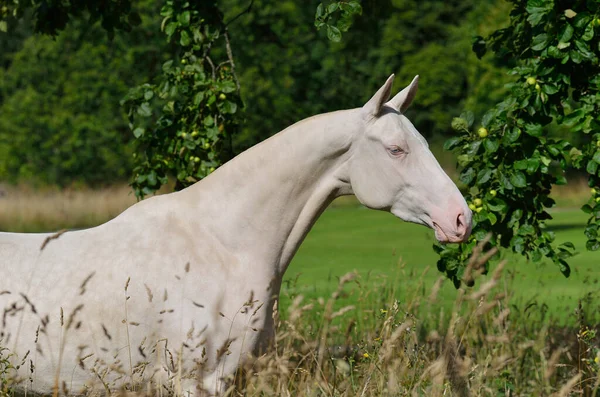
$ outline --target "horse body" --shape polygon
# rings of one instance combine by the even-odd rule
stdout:
[[[223,378],[231,375],[248,356],[258,354],[273,337],[273,305],[277,301],[283,275],[296,251],[319,215],[336,196],[354,193],[367,207],[390,211],[400,218],[432,227],[441,241],[464,241],[469,235],[471,214],[458,190],[437,164],[420,135],[401,113],[414,97],[416,80],[387,104],[392,77],[363,108],[320,115],[301,121],[240,155],[197,184],[182,191],[142,201],[109,222],[95,228],[56,235],[0,233],[0,306],[5,308],[0,330],[3,344],[12,351],[15,365],[24,363],[19,370],[25,387],[37,392],[48,392],[63,383],[71,391],[111,388],[153,377],[159,383],[166,376],[182,377],[180,385],[191,391],[196,383],[211,393],[222,392]]]

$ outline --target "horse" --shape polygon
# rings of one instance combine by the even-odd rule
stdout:
[[[266,350],[274,336],[273,311],[288,264],[318,217],[336,197],[354,194],[365,207],[390,212],[400,219],[432,228],[441,243],[465,242],[470,235],[472,214],[457,187],[438,164],[427,143],[404,114],[417,93],[418,76],[391,100],[393,74],[363,107],[312,116],[289,127],[233,158],[207,177],[184,190],[141,200],[107,223],[88,229],[50,234],[0,233],[0,307],[4,308],[0,332],[1,345],[8,349],[15,373],[11,375],[19,388],[38,393],[51,393],[63,388],[74,394],[117,389],[149,378],[154,381],[177,376],[182,390],[195,394],[219,395],[240,365]]]

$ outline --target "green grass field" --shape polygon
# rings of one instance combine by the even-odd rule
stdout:
[[[286,275],[283,290],[283,308],[287,304],[285,296],[301,293],[308,298],[327,296],[336,288],[339,276],[354,270],[358,272],[363,283],[387,277],[390,282],[395,282],[400,301],[409,301],[417,294],[428,295],[433,285],[442,275],[436,268],[437,256],[432,249],[434,238],[433,231],[424,227],[404,222],[387,213],[369,210],[358,206],[348,205],[330,208],[323,214],[307,237],[293,261]],[[548,308],[547,314],[557,319],[566,320],[574,315],[579,299],[589,297],[599,290],[598,280],[600,276],[600,254],[585,250],[585,238],[583,231],[587,216],[577,209],[555,211],[550,226],[556,232],[557,242],[570,241],[574,243],[579,253],[570,262],[572,269],[570,278],[565,278],[554,264],[549,262],[534,264],[517,255],[502,253],[507,260],[503,279],[507,292],[513,295],[511,302],[522,308],[535,303],[540,307],[546,304]],[[457,292],[452,283],[446,279],[439,293],[441,304],[454,302]],[[490,271],[494,269],[498,261],[491,263]],[[484,283],[486,276],[477,281]]]

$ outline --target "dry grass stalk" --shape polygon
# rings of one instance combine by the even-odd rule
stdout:
[[[577,366],[582,364],[578,356],[569,360],[568,346],[551,346],[549,335],[552,329],[546,321],[533,324],[522,321],[519,308],[514,308],[509,300],[510,290],[500,283],[505,262],[495,265],[493,273],[484,277],[478,270],[492,255],[483,251],[484,241],[476,257],[469,261],[470,274],[479,283],[475,292],[465,287],[457,291],[455,303],[437,307],[431,305],[442,287],[442,278],[435,283],[429,294],[415,294],[406,302],[398,302],[395,282],[375,284],[357,282],[351,286],[360,293],[348,299],[345,293],[358,274],[350,273],[341,278],[336,289],[328,299],[309,300],[299,295],[294,298],[286,315],[279,322],[279,313],[275,305],[273,315],[277,328],[275,344],[270,352],[249,363],[224,394],[230,396],[359,396],[372,397],[386,395],[394,396],[547,395],[565,396],[576,391],[584,391],[583,383],[599,386],[600,378],[583,380]],[[111,372],[119,375],[123,386],[120,392],[128,395],[169,397],[183,393],[182,381],[198,375],[181,365],[183,352],[169,351],[165,339],[153,346],[139,346],[150,356],[157,356],[168,373],[165,378],[155,377],[151,369],[146,372],[129,362],[115,367],[98,368],[96,374],[107,395],[114,392],[113,384],[106,382]],[[11,377],[11,370],[3,367],[3,350],[0,349],[0,393],[6,389],[2,382],[19,382]],[[68,343],[68,331],[76,323],[77,310],[65,317],[61,312],[61,323],[64,328],[64,343]],[[66,392],[62,380],[57,378],[55,394]],[[141,299],[153,301],[153,293],[146,286]],[[129,299],[127,282],[124,289],[125,310]],[[580,327],[579,323],[573,331],[576,343]],[[91,273],[79,286],[83,292]],[[219,354],[226,354],[228,345],[219,348]],[[95,358],[82,357],[88,366]],[[422,280],[413,280],[413,285],[419,286]],[[87,295],[81,293],[82,305]]]
[[[35,190],[29,186],[7,187],[5,196],[0,197],[0,231],[26,232],[53,231],[60,229],[74,229],[94,226],[105,222],[113,218],[137,201],[128,185],[118,185],[97,190],[87,188],[62,190],[54,189]]]

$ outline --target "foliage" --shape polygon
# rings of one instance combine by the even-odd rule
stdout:
[[[469,51],[471,31],[485,34],[493,26],[500,26],[506,13],[505,7],[491,0],[482,1],[361,1],[362,16],[352,18],[353,27],[345,33],[341,42],[327,41],[327,28],[315,29],[315,13],[320,1],[219,0],[225,20],[246,110],[242,116],[236,92],[224,95],[239,107],[232,116],[238,120],[227,132],[222,154],[215,146],[215,157],[226,159],[303,118],[328,111],[361,106],[392,72],[398,74],[398,85],[408,82],[418,73],[422,82],[418,98],[409,116],[428,139],[448,135],[450,115],[457,113],[464,103],[475,104],[475,113],[488,108],[502,96],[505,78],[502,65],[490,58],[479,64]],[[192,64],[180,64],[192,47],[182,48],[177,31],[168,42],[160,31],[160,9],[153,1],[135,3],[143,22],[129,33],[121,32],[110,42],[100,24],[88,24],[84,14],[71,18],[64,31],[56,36],[56,42],[32,34],[32,12],[25,13],[18,24],[12,22],[8,34],[0,33],[0,96],[2,145],[0,163],[8,151],[20,154],[12,157],[11,166],[0,171],[0,178],[22,182],[35,176],[37,182],[56,183],[57,178],[46,175],[51,171],[64,186],[74,182],[93,184],[120,181],[145,160],[144,143],[127,131],[127,121],[117,105],[129,88],[147,82],[159,89],[166,78],[160,66],[168,60],[173,60],[171,74]],[[172,99],[162,99],[156,92],[149,102],[153,115],[148,118],[136,115],[135,127],[149,128],[162,114],[161,106]],[[216,67],[226,72],[227,51],[224,30],[214,41],[210,53]],[[207,171],[221,162],[208,159],[208,154],[199,149],[192,155],[215,165],[206,164]],[[327,18],[327,23],[336,25],[342,16],[343,5]],[[132,161],[133,141],[140,141],[140,156]],[[36,123],[30,115],[40,111],[45,124]],[[212,33],[220,29],[208,10],[206,22],[213,21]],[[88,97],[102,97],[94,106],[85,106]],[[210,66],[202,65],[208,80],[213,79]],[[19,98],[25,98],[33,111],[26,109]],[[51,159],[55,148],[62,159]],[[187,160],[181,160],[181,168],[191,166]],[[187,70],[186,81],[196,72]],[[63,150],[55,142],[67,142]],[[74,88],[75,82],[84,84],[81,89]],[[214,39],[206,37],[202,46]],[[102,151],[102,156],[87,153]],[[233,148],[225,141],[231,137]],[[74,156],[79,151],[83,152],[79,159]],[[176,103],[183,106],[181,95]],[[72,108],[65,103],[79,103]],[[168,173],[177,176],[173,167]],[[203,54],[193,53],[199,60]],[[60,91],[67,84],[70,90]]]
[[[10,361],[11,355],[7,348],[2,345],[3,341],[4,340],[0,339],[0,397],[6,397],[10,396],[12,391],[10,388],[10,384],[9,380],[12,374],[11,373],[14,369]]]
[[[397,90],[412,80],[415,74],[421,75],[419,94],[408,116],[428,139],[449,134],[450,115],[460,112],[464,101],[477,102],[478,109],[486,109],[501,98],[506,78],[502,66],[492,60],[478,63],[475,54],[469,54],[471,31],[485,33],[490,26],[501,26],[508,11],[492,1],[474,2],[421,1],[399,2],[367,0],[361,2],[362,15],[354,18],[352,28],[347,31],[340,42],[327,41],[326,27],[318,31],[314,27],[316,2],[299,5],[296,1],[284,0],[276,3],[264,0],[256,0],[252,11],[230,27],[246,111],[244,123],[233,145],[236,151],[242,150],[264,139],[303,118],[333,110],[358,107],[363,104],[391,73],[397,73]],[[222,9],[229,15],[235,15],[244,8],[239,0],[224,0]]]
[[[78,20],[72,21],[62,34],[54,38],[24,32],[21,26],[15,44],[6,46],[8,51],[0,54],[3,67],[0,72],[0,180],[16,183],[26,181],[38,184],[51,184],[66,186],[75,183],[95,185],[126,179],[131,171],[131,141],[126,119],[117,101],[128,92],[128,85],[156,74],[162,57],[161,51],[153,43],[157,41],[158,22],[146,17],[143,23],[126,36],[119,36],[110,41],[100,26],[89,26]],[[151,1],[137,3],[140,10],[145,17],[156,12]],[[138,76],[138,68],[144,68],[145,76]]]
[[[86,24],[91,25],[99,21],[112,39],[115,30],[131,31],[132,26],[138,26],[141,22],[141,16],[132,9],[131,0],[115,0],[100,2],[93,0],[79,0],[75,2],[66,0],[15,0],[11,1],[3,1],[0,10],[0,32],[6,32],[13,29],[26,14],[32,15],[34,20],[34,32],[56,36],[58,32],[65,29],[73,16],[80,19],[86,18]]]
[[[512,0],[511,25],[492,34],[487,39],[475,38],[473,49],[481,57],[489,46],[501,58],[517,60],[516,66],[511,70],[514,80],[509,86],[510,94],[483,116],[479,124],[475,126],[473,114],[468,111],[451,123],[459,135],[447,141],[444,148],[456,150],[461,168],[460,181],[470,188],[468,198],[474,214],[474,232],[470,242],[459,247],[435,247],[441,256],[437,267],[458,284],[463,277],[464,264],[476,243],[492,231],[491,245],[508,248],[536,262],[549,257],[567,278],[571,272],[568,261],[576,249],[572,243],[554,244],[554,232],[547,230],[546,221],[552,218],[547,210],[555,204],[549,196],[552,186],[566,183],[565,171],[571,168],[586,170],[593,196],[582,209],[591,215],[586,230],[588,250],[600,249],[599,227],[600,223],[600,108],[600,69],[598,65],[600,53],[600,3],[590,1]],[[571,134],[585,134],[582,147],[576,148],[570,140],[553,137],[549,134],[552,124],[568,127]]]
[[[232,156],[231,140],[237,129],[241,101],[227,28],[222,15],[215,2],[198,3],[173,0],[168,0],[161,10],[162,22],[161,26],[169,41],[176,41],[182,53],[163,63],[159,83],[147,83],[132,89],[123,101],[127,107],[131,127],[136,140],[138,151],[132,184],[137,196],[141,198],[154,192],[167,182],[169,174],[176,175],[176,189],[185,187],[204,177]]]
[[[315,28],[320,29],[325,28],[326,30],[328,39],[334,42],[338,42],[341,40],[342,32],[346,32],[351,27],[353,16],[362,14],[362,8],[358,0],[344,0],[342,1],[332,1],[327,4],[321,3],[317,6],[315,17]]]

